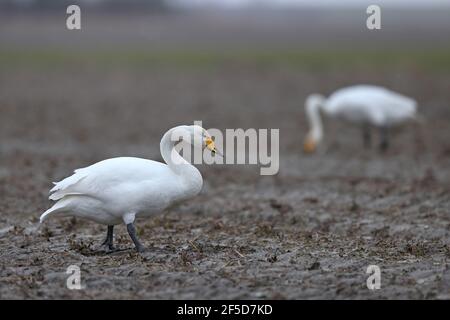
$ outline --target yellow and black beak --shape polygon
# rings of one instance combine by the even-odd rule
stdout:
[[[218,150],[215,145],[214,141],[211,137],[207,137],[205,141],[206,147],[211,151],[213,155],[217,154],[221,156],[223,156]]]

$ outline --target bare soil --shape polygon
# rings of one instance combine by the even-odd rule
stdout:
[[[17,69],[13,72],[0,74],[1,199],[0,204],[0,297],[4,299],[93,298],[167,298],[171,299],[200,298],[268,298],[283,299],[312,298],[449,299],[450,167],[450,108],[450,76],[438,73],[399,71],[394,75],[379,71],[353,70],[345,75],[334,71],[318,73],[284,68],[254,69],[250,67],[235,66],[210,70],[133,69],[83,70],[39,70]],[[38,216],[51,205],[46,196],[52,182],[68,175],[75,169],[109,157],[124,155],[159,159],[159,139],[169,127],[202,119],[206,128],[280,128],[281,167],[278,176],[260,177],[258,166],[201,166],[205,184],[201,195],[167,213],[137,223],[141,240],[150,250],[144,257],[135,252],[123,226],[116,228],[115,242],[126,251],[106,255],[98,249],[107,227],[71,218],[53,219],[38,228]],[[326,140],[318,154],[308,156],[301,153],[302,138],[307,130],[302,104],[307,94],[314,91],[328,93],[338,87],[357,82],[378,83],[415,97],[426,120],[422,125],[405,127],[394,131],[391,149],[386,154],[363,149],[359,129],[330,121],[326,122]],[[371,291],[366,288],[366,267],[374,264],[382,268],[381,290]],[[80,265],[83,290],[66,289],[67,266]]]
[[[199,15],[94,17],[89,11],[83,13],[83,32],[68,33],[60,14],[1,16],[0,23],[0,299],[127,299],[210,299],[319,299],[450,299],[450,77],[447,59],[425,61],[431,68],[374,59],[374,64],[340,62],[332,50],[389,50],[388,46],[406,50],[448,48],[449,12],[401,11],[383,10],[383,30],[376,33],[365,30],[365,10],[354,12],[282,12],[262,18],[253,14]],[[51,183],[70,175],[74,169],[114,156],[137,156],[160,160],[159,141],[164,131],[178,124],[192,124],[194,120],[202,120],[205,128],[280,128],[280,172],[277,176],[260,177],[258,166],[200,166],[205,183],[201,195],[166,213],[137,223],[140,239],[150,250],[143,256],[136,253],[123,225],[116,228],[115,242],[123,251],[108,255],[98,249],[106,234],[106,226],[69,218],[51,219],[39,227],[38,217],[52,204],[47,199]],[[302,102],[312,91],[327,94],[338,88],[357,83],[379,84],[415,98],[426,121],[419,125],[407,125],[392,132],[391,148],[384,154],[378,152],[374,134],[374,149],[363,149],[360,128],[326,120],[325,141],[316,155],[302,154],[302,141],[307,129]],[[311,50],[332,58],[335,67],[308,68],[298,64],[253,64],[249,58],[241,62],[189,65],[195,58],[178,66],[146,64],[145,54],[135,54],[141,50],[180,51],[172,60],[182,59],[185,51],[244,49],[251,53],[266,47],[270,50]],[[70,290],[65,287],[69,265],[80,265],[83,290]],[[368,265],[378,265],[381,270],[381,290],[370,291],[366,285]],[[87,49],[83,59],[66,64],[58,52]],[[123,57],[116,65],[113,60],[130,50],[135,53]],[[88,53],[101,47],[105,57]],[[56,55],[45,54],[56,49]]]

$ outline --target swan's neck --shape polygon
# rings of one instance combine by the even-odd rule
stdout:
[[[319,141],[322,139],[323,135],[323,126],[320,114],[320,110],[321,106],[322,105],[317,102],[316,102],[308,104],[306,110],[308,119],[310,127],[310,132],[311,136],[315,141]]]
[[[168,131],[163,137],[160,144],[160,150],[162,157],[172,172],[176,174],[181,179],[183,184],[186,189],[186,193],[190,195],[194,195],[199,193],[202,187],[203,181],[201,174],[197,168],[196,168],[182,157],[176,150],[175,145],[178,141],[172,141],[173,131],[178,128],[175,128]]]

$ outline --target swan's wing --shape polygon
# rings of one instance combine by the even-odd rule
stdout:
[[[148,181],[160,176],[161,171],[168,171],[167,165],[155,161],[144,159],[128,157],[122,157],[104,160],[85,168],[77,169],[73,175],[66,178],[56,184],[51,191],[50,200],[59,200],[66,196],[73,195],[78,195],[89,196],[93,198],[102,198],[102,194],[112,187],[129,182],[135,184],[141,181]]]
[[[405,96],[382,87],[367,85],[358,85],[338,90],[330,96],[328,106],[328,112],[332,114],[346,114],[349,118],[353,117],[356,119],[369,119],[374,125],[381,125],[398,122],[404,120],[415,117],[417,106],[416,101],[411,98]]]
[[[75,192],[72,190],[76,189],[76,185],[88,176],[88,171],[84,168],[80,169],[74,170],[74,174],[58,182],[54,182],[54,187],[50,190],[50,194],[49,199],[52,200],[58,200],[69,194],[82,194],[79,192]]]
[[[374,88],[366,86],[359,85],[340,89],[330,95],[325,106],[325,110],[328,114],[341,117],[348,120],[356,122],[360,122],[373,120],[374,118],[379,119],[380,111],[378,107],[379,98],[374,95]]]

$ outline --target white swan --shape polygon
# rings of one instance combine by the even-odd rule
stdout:
[[[88,167],[75,170],[74,174],[57,183],[51,191],[50,199],[58,202],[40,216],[41,223],[52,215],[65,216],[70,215],[91,220],[108,226],[107,238],[103,244],[110,250],[114,250],[113,245],[113,226],[124,222],[138,252],[145,250],[137,238],[134,223],[136,217],[146,217],[160,212],[175,204],[195,196],[200,192],[203,182],[200,172],[176,151],[175,146],[180,142],[192,144],[196,147],[207,148],[214,154],[218,152],[211,137],[206,130],[198,126],[179,126],[171,129],[164,134],[160,143],[161,154],[166,164],[150,160],[130,157],[122,157],[103,160]]]
[[[312,94],[306,99],[305,108],[306,113],[310,126],[310,130],[307,135],[304,144],[304,148],[305,152],[313,152],[318,144],[323,139],[323,127],[319,111],[323,111],[324,114],[331,117],[339,118],[354,123],[362,125],[364,141],[366,145],[370,145],[370,125],[380,128],[381,138],[380,149],[385,150],[388,146],[388,128],[393,125],[398,124],[416,117],[417,105],[416,101],[410,98],[382,87],[367,85],[358,85],[340,89],[331,94],[328,99],[318,94]]]

